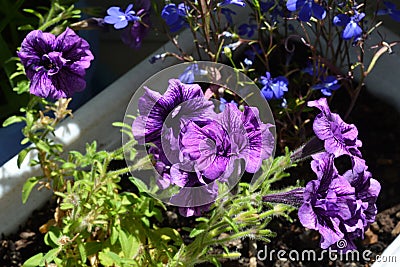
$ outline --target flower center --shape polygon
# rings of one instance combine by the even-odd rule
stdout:
[[[50,52],[50,53],[43,55],[41,59],[41,65],[48,73],[48,75],[53,75],[58,73],[65,64],[66,64],[67,60],[62,57],[62,53],[60,52]]]

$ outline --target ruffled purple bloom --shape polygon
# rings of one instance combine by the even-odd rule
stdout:
[[[286,77],[282,76],[277,77],[275,78],[271,78],[270,72],[266,72],[266,76],[261,76],[260,82],[264,85],[263,86],[261,90],[262,95],[264,96],[266,100],[278,99],[282,99],[284,94],[284,93],[288,91],[288,81]]]
[[[245,170],[250,173],[254,173],[258,171],[263,160],[270,157],[273,149],[274,139],[269,129],[272,125],[261,123],[258,118],[258,109],[246,107],[243,113],[234,104],[227,104],[223,112],[217,115],[216,119],[202,127],[194,123],[188,124],[187,130],[182,136],[181,140],[183,147],[183,155],[196,162],[196,169],[202,172],[205,177],[211,180],[220,179],[223,181],[232,174],[235,168],[235,161],[239,159],[243,159],[245,163]]]
[[[332,95],[332,91],[336,90],[340,88],[340,85],[338,81],[335,76],[328,76],[324,78],[323,78],[321,82],[311,87],[314,90],[320,90],[322,94],[326,96],[330,96]]]
[[[313,0],[288,0],[286,4],[286,6],[288,10],[293,12],[299,10],[300,10],[299,14],[299,18],[301,21],[308,22],[312,16],[320,20],[324,19],[326,15],[326,12],[324,8]]]
[[[385,8],[377,11],[377,15],[390,15],[391,18],[396,21],[400,22],[400,10],[396,8],[396,6],[394,3],[386,1],[384,1]]]
[[[376,211],[375,203],[380,190],[380,184],[375,179],[371,178],[371,174],[366,171],[366,167],[363,160],[358,158],[353,161],[353,168],[345,173],[343,176],[339,175],[334,165],[334,155],[326,152],[314,154],[311,164],[312,169],[316,174],[318,179],[310,181],[305,188],[298,188],[287,192],[268,195],[263,197],[263,201],[272,202],[285,203],[299,208],[298,214],[300,221],[304,227],[317,230],[321,235],[321,247],[324,249],[331,247],[344,251],[356,249],[354,240],[363,236],[364,232],[375,219]],[[347,241],[347,247],[338,247],[336,243],[342,239]]]
[[[355,189],[356,198],[362,200],[361,210],[363,217],[363,226],[366,230],[368,226],[374,222],[377,212],[376,202],[381,188],[380,183],[376,179],[372,178],[372,174],[369,172],[364,160],[359,158],[353,158],[353,168],[344,173],[343,176]]]
[[[128,26],[128,23],[131,22],[140,21],[140,16],[136,14],[136,12],[132,10],[133,8],[133,4],[129,4],[126,10],[124,11],[119,7],[115,6],[111,7],[106,11],[108,15],[104,18],[104,22],[108,24],[113,24],[115,29],[122,29]]]
[[[171,79],[167,90],[164,95],[146,88],[143,96],[139,98],[138,106],[140,115],[134,120],[132,127],[133,134],[136,140],[141,144],[152,142],[159,143],[161,140],[161,133],[164,124],[169,116],[172,118],[168,122],[168,128],[172,130],[175,136],[177,136],[176,132],[180,130],[185,120],[190,121],[200,121],[207,120],[214,116],[213,106],[212,102],[206,100],[200,86],[196,84],[189,85],[181,83],[178,79]]]
[[[361,157],[361,153],[358,148],[363,144],[358,139],[358,131],[355,125],[346,123],[341,119],[339,115],[330,111],[326,98],[322,98],[318,100],[308,102],[308,106],[317,108],[322,112],[316,116],[313,125],[314,132],[319,139],[324,141],[324,146],[326,151],[333,154],[337,157],[344,155],[356,156]]]
[[[91,60],[94,58],[90,50],[89,44],[72,30],[68,28],[57,37],[50,33],[43,32],[39,30],[32,31],[26,36],[21,45],[21,49],[17,54],[25,68],[27,78],[31,81],[30,86],[30,93],[45,98],[59,99],[72,96],[76,92],[82,91],[86,87],[86,82],[84,78],[86,70],[90,65]]]
[[[362,34],[362,29],[359,25],[359,22],[364,18],[365,14],[354,11],[354,15],[350,17],[348,15],[344,14],[340,14],[336,15],[333,19],[333,24],[337,26],[341,26],[345,28],[344,29],[342,33],[342,38],[345,40],[349,40],[353,38],[355,39],[359,38]]]
[[[304,193],[304,203],[300,208],[298,212],[299,218],[303,226],[312,229],[318,230],[322,236],[321,241],[321,247],[325,249],[333,245],[341,239],[343,239],[347,233],[341,229],[342,225],[348,220],[355,219],[357,208],[357,200],[355,194],[355,190],[346,179],[338,175],[333,163],[334,156],[328,153],[321,153],[313,156],[314,160],[313,162],[314,168],[317,172],[318,180],[312,180],[306,186]],[[355,249],[353,248],[347,247],[347,249]]]
[[[171,32],[176,32],[188,25],[186,21],[186,17],[188,12],[188,7],[186,7],[184,3],[180,3],[177,7],[175,3],[171,3],[166,5],[165,5],[161,13],[161,16],[169,27]]]

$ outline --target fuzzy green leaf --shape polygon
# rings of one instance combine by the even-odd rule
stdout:
[[[41,179],[38,177],[31,177],[24,183],[22,191],[22,203],[25,204],[32,190],[39,181]]]

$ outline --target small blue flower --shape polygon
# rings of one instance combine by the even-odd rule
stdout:
[[[253,24],[243,24],[239,26],[238,30],[238,34],[241,36],[248,36],[246,37],[251,38],[257,30],[257,25]]]
[[[261,80],[260,81],[262,85],[264,85],[262,89],[261,90],[262,95],[264,96],[266,100],[277,99],[282,99],[284,94],[284,93],[288,91],[288,81],[286,77],[282,76],[277,77],[275,78],[271,78],[270,72],[266,72],[266,76],[261,76]]]
[[[259,44],[255,43],[257,44],[252,45],[250,49],[246,50],[244,53],[246,56],[244,63],[249,66],[251,66],[254,62],[255,59],[257,55],[261,55],[263,53],[262,49],[261,49]]]
[[[315,66],[311,63],[313,62],[308,62],[306,67],[300,71],[304,72],[302,73],[306,73],[310,75],[310,76],[314,76],[318,78],[325,72],[325,70],[321,64],[317,62],[317,64]]]
[[[108,24],[113,24],[115,29],[121,29],[125,28],[128,24],[130,22],[140,21],[140,17],[136,15],[136,12],[132,10],[133,6],[133,4],[129,4],[125,12],[119,7],[114,6],[109,8],[107,11],[108,16],[104,17],[104,22]]]
[[[311,87],[314,90],[320,90],[323,95],[326,96],[330,96],[332,95],[332,91],[336,90],[340,88],[340,83],[339,85],[338,81],[335,76],[327,76],[326,78],[322,79],[321,83],[319,83]]]
[[[172,3],[165,5],[161,13],[161,16],[169,27],[171,32],[176,32],[183,28],[183,27],[187,26],[186,18],[188,11],[188,7],[186,7],[184,3],[180,3],[177,7],[175,3]]]
[[[283,9],[282,6],[284,5],[282,0],[279,1],[278,3],[274,0],[269,0],[265,2],[260,1],[260,8],[261,12],[265,13],[269,13],[270,17],[272,22],[278,22],[278,17],[283,17],[284,15]]]
[[[247,5],[245,4],[244,0],[224,0],[217,5],[219,6],[223,6],[227,5],[232,4],[243,7]]]
[[[391,2],[385,1],[384,4],[386,8],[377,11],[377,15],[390,15],[392,19],[397,21],[400,22],[400,10],[397,9],[395,5]]]
[[[342,33],[342,37],[344,40],[348,40],[352,38],[356,39],[360,37],[362,34],[362,28],[357,24],[364,18],[365,14],[366,13],[360,13],[354,10],[355,14],[354,15],[350,17],[344,14],[339,14],[333,18],[333,24],[337,26],[341,26],[345,27]]]
[[[326,15],[326,12],[324,8],[313,0],[288,0],[286,4],[286,6],[288,10],[293,12],[299,10],[300,10],[299,14],[299,18],[301,21],[308,22],[312,16],[320,20],[324,19]]]
[[[199,68],[198,64],[191,64],[191,65],[187,67],[183,73],[179,76],[179,80],[183,83],[188,84],[194,83],[195,81],[195,76],[204,75],[208,74],[207,73],[207,71]]]
[[[222,97],[220,97],[220,103],[219,108],[220,112],[223,112],[225,110],[226,104],[234,104],[237,108],[238,104],[233,100],[232,100],[229,102],[225,99]]]

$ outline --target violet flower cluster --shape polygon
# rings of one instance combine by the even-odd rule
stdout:
[[[90,67],[90,63],[94,58],[90,50],[89,44],[72,30],[68,28],[57,37],[52,34],[38,30],[31,31],[22,42],[20,51],[17,53],[25,69],[26,75],[30,82],[30,93],[40,97],[55,99],[70,97],[76,92],[82,91],[86,86],[86,82],[84,78],[86,69]]]
[[[180,188],[179,192],[171,197],[170,202],[181,206],[180,213],[185,216],[200,215],[202,211],[206,211],[218,195],[218,186],[214,181],[227,182],[245,171],[255,174],[260,168],[263,160],[271,157],[274,146],[274,138],[269,129],[272,125],[261,122],[257,108],[245,106],[243,112],[234,104],[227,103],[222,113],[214,113],[214,103],[206,98],[200,86],[196,84],[185,84],[177,79],[170,79],[167,91],[162,95],[150,89],[145,89],[145,93],[138,101],[139,115],[133,122],[132,129],[135,139],[141,144],[154,144],[147,152],[153,157],[154,168],[157,172],[157,183],[159,188],[163,190],[175,185]],[[200,188],[194,196],[191,189],[195,187]],[[201,205],[193,204],[201,202],[206,204]]]
[[[332,113],[329,108],[326,99],[322,98],[308,103],[309,107],[317,107],[321,112],[314,121],[313,126],[316,136],[324,142],[325,151],[312,155],[311,167],[318,179],[308,182],[305,188],[298,188],[288,192],[269,195],[263,197],[264,201],[290,204],[299,208],[298,214],[300,221],[304,227],[317,230],[321,235],[321,246],[324,250],[329,247],[343,251],[356,249],[354,240],[363,236],[370,224],[374,222],[377,211],[375,203],[381,188],[379,182],[373,178],[359,150],[361,143],[358,139],[358,131],[354,125],[345,123],[338,114]],[[352,168],[342,174],[338,173],[334,163],[334,159],[344,155],[349,156],[352,163]],[[336,245],[339,240],[345,240],[347,245],[343,248]]]

